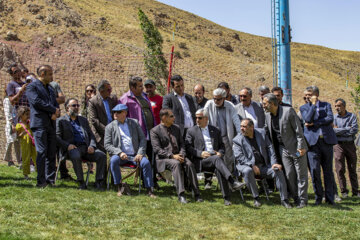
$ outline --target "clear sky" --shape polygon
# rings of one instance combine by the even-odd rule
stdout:
[[[290,10],[290,24],[292,28],[292,41],[296,42],[314,44],[336,49],[356,51],[360,51],[360,0],[289,0]],[[262,36],[271,37],[271,0],[171,0],[158,0],[158,1],[195,14],[231,29]]]

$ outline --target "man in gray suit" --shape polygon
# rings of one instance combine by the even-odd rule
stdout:
[[[239,91],[239,93],[240,103],[235,106],[235,108],[237,112],[240,117],[240,119],[249,118],[253,120],[255,128],[263,128],[265,124],[265,116],[264,111],[260,105],[259,103],[252,101],[252,91],[250,88],[246,87]]]
[[[118,190],[117,196],[122,197],[121,187],[122,189],[120,166],[126,164],[139,165],[142,172],[145,186],[149,197],[156,198],[152,191],[153,185],[152,171],[150,161],[145,157],[146,149],[146,138],[137,120],[125,117],[127,116],[128,107],[123,104],[117,104],[112,110],[114,114],[114,121],[107,125],[105,129],[104,145],[106,150],[110,156],[110,167],[114,180],[114,184],[117,186]]]
[[[95,138],[89,126],[87,119],[78,115],[79,111],[79,106],[78,100],[74,98],[70,98],[65,102],[65,106],[67,114],[62,117],[57,119],[56,124],[56,133],[57,143],[60,147],[59,156],[61,161],[65,161],[67,158],[71,160],[79,183],[79,189],[86,189],[87,187],[84,182],[82,164],[82,159],[97,163],[96,164],[96,187],[101,190],[104,177],[104,169],[106,161],[106,156],[103,152],[96,148],[96,143]]]
[[[298,208],[302,208],[306,206],[308,198],[307,192],[308,186],[307,161],[306,155],[307,147],[300,121],[293,108],[284,106],[280,106],[277,98],[274,94],[270,93],[264,96],[263,103],[264,108],[266,111],[266,122],[265,129],[269,134],[273,143],[278,156],[284,166],[289,188],[292,196]]]
[[[129,163],[135,165],[139,165],[143,175],[144,184],[147,189],[148,196],[152,198],[156,198],[152,191],[153,185],[153,181],[151,165],[148,159],[145,157],[147,141],[138,121],[135,119],[127,118],[128,107],[123,104],[119,104],[112,109],[114,113],[114,118],[116,119],[106,126],[105,130],[104,145],[106,150],[110,156],[110,167],[114,179],[114,183],[118,188],[118,192],[117,194],[120,198],[122,195],[121,190],[122,186],[121,181],[121,175],[120,166]]]
[[[233,140],[233,149],[235,157],[236,165],[237,170],[242,174],[246,183],[254,198],[254,207],[260,207],[258,188],[256,184],[255,176],[259,176],[263,178],[271,179],[275,178],[277,187],[280,192],[281,204],[286,208],[292,208],[288,201],[287,184],[282,170],[282,166],[278,162],[271,143],[264,129],[255,129],[253,121],[249,118],[246,118],[241,121],[241,134],[238,134]]]

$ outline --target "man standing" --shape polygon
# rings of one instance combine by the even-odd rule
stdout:
[[[195,114],[196,110],[194,102],[192,96],[184,92],[184,81],[180,75],[175,75],[171,77],[171,85],[173,89],[173,92],[165,96],[164,96],[162,108],[171,109],[175,116],[175,122],[180,128],[182,136],[185,138],[187,129],[194,126],[195,120]]]
[[[150,79],[147,79],[144,84],[146,93],[147,93],[147,96],[150,101],[154,115],[155,119],[155,126],[159,124],[160,123],[160,119],[159,114],[162,107],[163,99],[163,97],[155,93],[156,89],[156,85],[154,81]]]
[[[266,122],[265,129],[269,134],[278,157],[278,159],[281,159],[284,167],[288,185],[292,196],[298,208],[302,208],[306,206],[308,199],[307,191],[308,187],[307,161],[306,154],[307,147],[300,121],[297,116],[294,109],[290,107],[284,107],[279,104],[277,97],[273,94],[270,93],[263,96],[263,106],[266,112]]]
[[[240,102],[239,104],[235,106],[235,108],[241,119],[248,118],[252,119],[255,128],[263,128],[265,124],[265,116],[264,111],[260,105],[259,103],[252,101],[252,91],[250,88],[246,87],[239,91]]]
[[[207,171],[208,172],[215,172],[220,185],[224,200],[225,206],[231,205],[230,198],[229,183],[231,184],[233,189],[237,190],[241,188],[242,184],[234,180],[230,172],[223,162],[222,157],[224,155],[225,149],[221,136],[221,132],[215,127],[208,125],[208,116],[204,109],[199,109],[196,113],[196,121],[197,125],[188,130],[185,141],[185,145],[188,156],[191,156],[197,172]]]
[[[208,100],[208,99],[204,97],[205,89],[203,85],[199,84],[196,84],[194,88],[194,97],[193,97],[195,105],[196,110],[200,110],[198,109],[204,108],[205,105]]]
[[[117,196],[122,197],[121,188],[121,175],[120,166],[129,163],[136,165],[139,165],[143,174],[144,184],[147,189],[147,192],[150,197],[154,198],[155,196],[152,191],[153,181],[151,165],[148,159],[144,156],[146,151],[146,139],[142,130],[137,120],[135,119],[127,118],[128,112],[128,107],[123,104],[119,104],[111,110],[114,112],[114,118],[117,119],[113,121],[105,128],[105,142],[104,140],[105,147],[110,156],[110,167],[114,179],[114,183],[118,188]]]
[[[276,97],[278,100],[279,105],[282,106],[292,107],[292,105],[285,103],[282,101],[283,95],[283,91],[281,87],[273,87],[271,91],[271,93],[273,93]]]
[[[236,136],[233,141],[233,149],[235,157],[236,165],[237,170],[242,174],[246,183],[254,198],[254,207],[260,207],[258,188],[256,184],[255,176],[259,176],[262,178],[276,179],[276,185],[280,192],[281,204],[286,208],[292,208],[288,201],[287,184],[282,169],[282,165],[278,163],[271,143],[264,129],[255,129],[253,121],[249,118],[246,118],[241,121],[241,133]]]
[[[26,94],[24,94],[29,83],[26,83],[21,80],[22,73],[20,69],[17,64],[13,64],[9,67],[8,72],[12,77],[12,81],[8,83],[6,90],[6,92],[9,98],[11,104],[17,109],[18,106],[29,106],[29,105]]]
[[[195,166],[186,156],[185,148],[182,135],[179,127],[174,124],[174,115],[172,110],[163,108],[160,113],[161,124],[153,128],[150,133],[151,135],[151,140],[156,159],[158,172],[161,173],[167,169],[171,171],[174,179],[174,182],[178,196],[179,202],[185,204],[187,203],[185,196],[184,175],[183,168],[185,168],[186,176],[190,184],[195,196],[195,201],[200,202],[204,202],[200,196]]]
[[[358,131],[358,127],[356,115],[347,111],[346,108],[346,101],[340,98],[335,100],[335,109],[337,113],[334,117],[333,127],[338,140],[338,144],[334,145],[335,167],[342,195],[344,198],[348,197],[348,190],[346,186],[345,167],[345,158],[346,160],[346,164],[348,168],[350,181],[352,190],[352,195],[356,197],[360,197],[358,190],[358,179],[356,170],[357,162],[356,146],[354,145],[355,136]]]
[[[217,87],[217,88],[221,88],[225,90],[226,92],[226,99],[224,99],[231,102],[235,105],[237,105],[239,102],[239,98],[238,100],[237,96],[232,95],[230,91],[231,91],[228,83],[226,82],[220,82]]]
[[[60,161],[65,162],[66,158],[72,161],[79,185],[79,189],[83,190],[87,188],[86,184],[83,177],[82,160],[85,160],[96,163],[96,186],[99,190],[102,188],[104,177],[104,168],[106,164],[106,154],[96,148],[96,143],[95,138],[91,130],[87,119],[81,116],[78,116],[80,106],[77,99],[71,98],[65,102],[66,115],[58,119],[56,123],[56,131],[57,141],[60,146]]]
[[[226,96],[226,92],[223,88],[218,88],[213,91],[213,99],[208,101],[205,106],[204,110],[209,113],[209,124],[216,127],[220,130],[221,134],[222,140],[225,146],[225,152],[224,161],[230,172],[233,173],[234,167],[234,157],[232,149],[233,139],[236,133],[240,133],[240,120],[236,112],[234,105],[230,102],[225,100]]]
[[[309,94],[311,94],[310,102],[301,106],[300,109],[302,117],[305,123],[304,135],[309,145],[308,156],[309,165],[315,194],[315,205],[319,205],[322,203],[323,189],[321,178],[321,172],[320,165],[322,168],[324,177],[325,191],[325,199],[327,203],[334,205],[334,177],[332,169],[333,151],[333,145],[337,144],[337,139],[334,131],[332,127],[333,119],[331,104],[324,102],[318,100],[319,94],[319,90],[315,85],[307,88]]]
[[[98,93],[93,97],[89,100],[88,107],[88,111],[89,117],[88,117],[91,129],[95,136],[97,144],[97,146],[101,151],[106,152],[104,145],[104,139],[105,129],[106,125],[113,121],[111,110],[113,108],[116,106],[118,101],[116,96],[114,95],[111,96],[112,89],[110,83],[106,80],[101,80],[98,86]]]
[[[40,80],[36,80],[27,86],[26,95],[30,105],[30,126],[34,136],[37,153],[36,165],[37,167],[37,186],[42,188],[47,186],[47,184],[54,184],[55,177],[56,147],[56,133],[55,129],[56,125],[55,120],[60,114],[60,110],[53,91],[49,84],[53,79],[53,71],[51,66],[47,65],[42,65],[36,70]]]

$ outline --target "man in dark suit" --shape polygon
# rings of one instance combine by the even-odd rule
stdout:
[[[51,66],[47,65],[42,65],[37,69],[37,73],[40,79],[34,81],[27,86],[26,93],[27,98],[30,105],[30,126],[32,131],[33,131],[37,153],[36,166],[37,164],[37,186],[42,188],[47,186],[47,184],[54,184],[55,177],[56,147],[56,136],[55,127],[56,125],[55,120],[60,114],[60,110],[54,93],[52,88],[49,84],[53,79],[53,71]]]
[[[98,91],[97,95],[93,97],[89,100],[88,107],[88,112],[89,116],[88,118],[90,125],[91,129],[95,136],[97,144],[97,148],[106,153],[104,146],[104,139],[105,129],[106,125],[110,123],[113,119],[111,109],[117,105],[118,100],[115,95],[111,95],[112,89],[110,83],[106,80],[101,80],[97,87]]]
[[[202,108],[204,108],[205,105],[208,100],[208,99],[204,97],[205,91],[204,85],[198,84],[194,86],[194,94],[193,98],[196,110],[198,110]]]
[[[265,118],[264,111],[262,107],[258,102],[252,101],[252,91],[250,88],[246,87],[239,91],[239,93],[240,103],[235,106],[235,108],[237,112],[240,117],[240,119],[249,118],[253,120],[255,128],[263,128],[265,124]]]
[[[293,108],[280,105],[277,96],[271,93],[264,95],[263,102],[263,106],[266,112],[265,116],[266,118],[265,130],[268,132],[273,144],[277,156],[284,167],[288,185],[292,196],[298,208],[302,208],[306,206],[308,198],[307,192],[308,190],[308,183],[307,162],[306,153],[307,147],[300,121]]]
[[[222,159],[225,152],[225,147],[223,143],[220,131],[215,127],[208,124],[208,116],[204,109],[199,109],[196,113],[196,121],[197,125],[189,129],[188,129],[185,141],[185,146],[187,151],[187,155],[190,156],[197,172],[207,171],[208,172],[215,172],[219,181],[224,200],[225,206],[231,205],[230,198],[230,193],[228,183],[232,184],[232,188],[236,190],[240,189],[243,184],[241,184],[233,179],[231,174]]]
[[[175,75],[171,77],[171,85],[174,91],[165,96],[164,95],[162,108],[171,109],[175,117],[175,122],[180,128],[182,136],[185,137],[187,129],[193,126],[195,122],[195,114],[196,110],[194,102],[192,96],[188,94],[184,93],[184,81],[180,75]]]
[[[96,148],[96,143],[95,138],[91,130],[87,119],[78,115],[79,111],[79,106],[78,100],[74,98],[70,98],[65,103],[65,107],[67,114],[57,120],[56,125],[56,130],[57,142],[61,147],[59,153],[60,160],[64,161],[69,158],[72,161],[79,185],[79,189],[86,189],[87,187],[83,177],[82,160],[86,160],[96,163],[96,187],[101,190],[104,178],[104,169],[106,161],[106,154]]]
[[[242,174],[246,183],[254,198],[254,206],[260,207],[259,196],[258,190],[255,179],[255,176],[259,176],[263,178],[271,179],[275,178],[276,182],[276,185],[280,192],[281,204],[286,208],[292,208],[288,201],[287,184],[282,169],[282,165],[278,163],[272,144],[264,129],[255,129],[253,121],[249,118],[246,118],[241,121],[241,134],[238,134],[233,140],[233,149],[235,157],[236,165],[237,170]]]
[[[310,101],[300,107],[301,114],[305,124],[304,135],[309,145],[308,156],[309,164],[315,195],[315,205],[319,205],[322,203],[323,191],[320,165],[322,168],[324,177],[325,191],[325,198],[326,202],[332,205],[334,204],[334,179],[332,163],[333,159],[333,145],[337,144],[337,140],[336,135],[332,127],[333,119],[333,115],[330,103],[324,102],[318,100],[319,94],[319,90],[315,85],[307,88]]]
[[[183,166],[185,169],[186,176],[190,183],[192,189],[195,195],[195,200],[198,202],[203,202],[199,190],[196,171],[194,165],[186,156],[185,148],[180,129],[177,125],[173,124],[175,119],[172,110],[163,108],[160,112],[161,123],[155,127],[150,131],[151,140],[156,159],[158,172],[161,173],[167,169],[173,172],[172,173],[179,200],[182,203],[187,203],[184,193],[185,191]]]
[[[281,107],[282,106],[292,107],[292,105],[287,103],[284,103],[282,100],[284,93],[283,95],[283,91],[281,87],[273,87],[271,91],[271,93],[273,93],[276,97],[278,99],[278,103]]]

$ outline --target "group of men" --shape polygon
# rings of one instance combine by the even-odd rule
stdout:
[[[156,92],[156,83],[149,79],[143,82],[141,77],[131,77],[129,81],[129,91],[119,98],[112,94],[111,84],[106,80],[99,81],[97,94],[88,101],[88,119],[79,116],[79,100],[70,97],[65,103],[66,115],[59,118],[59,109],[53,89],[48,85],[52,80],[52,68],[46,64],[38,68],[38,78],[26,87],[26,94],[31,110],[31,129],[33,130],[37,152],[38,186],[42,187],[54,183],[56,145],[60,146],[60,158],[70,159],[73,163],[80,189],[86,188],[83,178],[82,160],[96,162],[96,188],[103,188],[107,174],[112,174],[119,196],[123,195],[120,166],[131,163],[139,166],[142,172],[143,181],[149,197],[155,198],[154,188],[157,184],[157,174],[168,170],[172,173],[179,202],[186,203],[185,189],[191,190],[197,202],[203,202],[196,173],[204,172],[206,188],[210,188],[212,179],[215,172],[221,189],[225,205],[230,205],[230,189],[239,190],[244,185],[236,180],[242,176],[254,199],[254,206],[261,206],[256,179],[274,179],[276,187],[280,191],[281,204],[287,208],[291,208],[290,198],[294,200],[294,204],[299,208],[306,207],[308,200],[308,183],[307,170],[309,166],[316,198],[315,204],[321,204],[324,195],[321,179],[321,165],[324,175],[325,201],[330,204],[335,203],[336,186],[332,168],[333,151],[335,153],[336,171],[338,175],[342,196],[347,197],[345,170],[345,157],[348,165],[353,195],[359,196],[356,171],[356,154],[354,141],[357,130],[356,116],[346,111],[346,102],[342,99],[336,99],[335,108],[338,114],[333,116],[330,103],[319,101],[319,89],[314,86],[307,88],[305,94],[305,104],[300,107],[300,115],[288,104],[282,102],[283,92],[281,88],[275,87],[271,90],[264,86],[259,89],[261,104],[252,100],[252,90],[248,87],[241,89],[238,96],[231,94],[229,85],[222,81],[213,92],[213,99],[206,99],[204,86],[199,84],[194,87],[194,96],[185,93],[184,80],[179,74],[171,77],[172,92],[162,98]],[[111,157],[108,165],[106,152]]]

